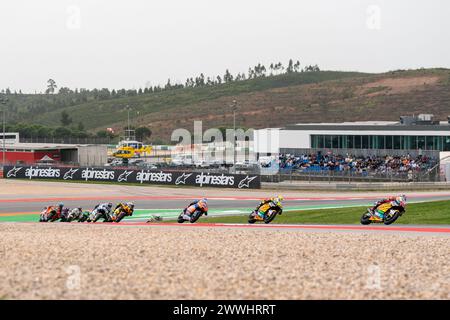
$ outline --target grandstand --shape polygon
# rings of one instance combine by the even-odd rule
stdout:
[[[383,121],[351,122],[337,123],[310,123],[290,125],[283,128],[272,128],[255,130],[255,149],[257,153],[263,154],[294,153],[302,153],[305,149],[322,148],[346,151],[352,151],[358,154],[403,154],[407,152],[417,153],[421,151],[433,151],[450,152],[450,118],[444,122],[437,122],[432,115],[420,115],[411,117],[401,117],[399,122]]]
[[[290,125],[283,128],[268,128],[254,131],[254,141],[255,151],[258,157],[272,156],[277,168],[282,172],[289,172],[317,174],[333,172],[333,175],[340,174],[348,174],[366,176],[400,177],[404,180],[411,181],[432,171],[434,180],[450,180],[448,159],[450,158],[450,116],[445,122],[435,120],[433,115],[423,114],[416,116],[402,116],[398,122],[390,121],[376,121],[333,123],[310,123]]]

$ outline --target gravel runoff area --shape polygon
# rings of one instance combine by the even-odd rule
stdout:
[[[2,223],[0,227],[0,299],[372,299],[450,299],[450,237],[444,236],[336,232],[332,233],[200,227],[125,226],[65,224]]]

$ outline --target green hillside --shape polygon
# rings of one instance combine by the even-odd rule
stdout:
[[[232,126],[231,100],[237,99],[237,126],[258,128],[272,126],[280,126],[296,122],[374,120],[396,120],[402,114],[433,113],[443,120],[450,112],[450,70],[444,69],[423,70],[401,71],[379,74],[370,74],[354,72],[321,71],[311,72],[299,72],[231,82],[218,85],[174,89],[115,98],[101,99],[81,98],[73,94],[9,95],[9,108],[12,121],[56,126],[60,125],[61,112],[65,111],[73,119],[73,123],[82,123],[85,128],[93,132],[109,127],[120,131],[126,122],[127,114],[125,108],[128,104],[132,109],[132,122],[134,126],[147,126],[153,131],[152,140],[169,141],[172,130],[176,128],[191,128],[194,120],[203,120],[204,128]]]

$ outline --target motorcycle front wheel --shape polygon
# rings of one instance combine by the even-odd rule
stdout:
[[[185,219],[183,217],[183,213],[181,213],[178,217],[177,222],[180,223],[184,223],[185,221]]]
[[[361,224],[363,225],[367,225],[371,224],[372,221],[370,220],[371,214],[369,212],[365,212],[362,216],[360,220]]]
[[[92,220],[93,223],[95,223],[101,218],[101,214],[99,213],[97,213]]]
[[[248,223],[253,224],[256,222],[255,215],[255,213],[253,212],[249,215],[248,222]]]

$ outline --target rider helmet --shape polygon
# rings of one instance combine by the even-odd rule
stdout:
[[[406,205],[406,197],[403,195],[399,196],[398,195],[395,199],[396,204],[403,207]]]
[[[135,203],[130,202],[126,203],[126,205],[127,206],[132,210],[134,209],[134,204]]]

